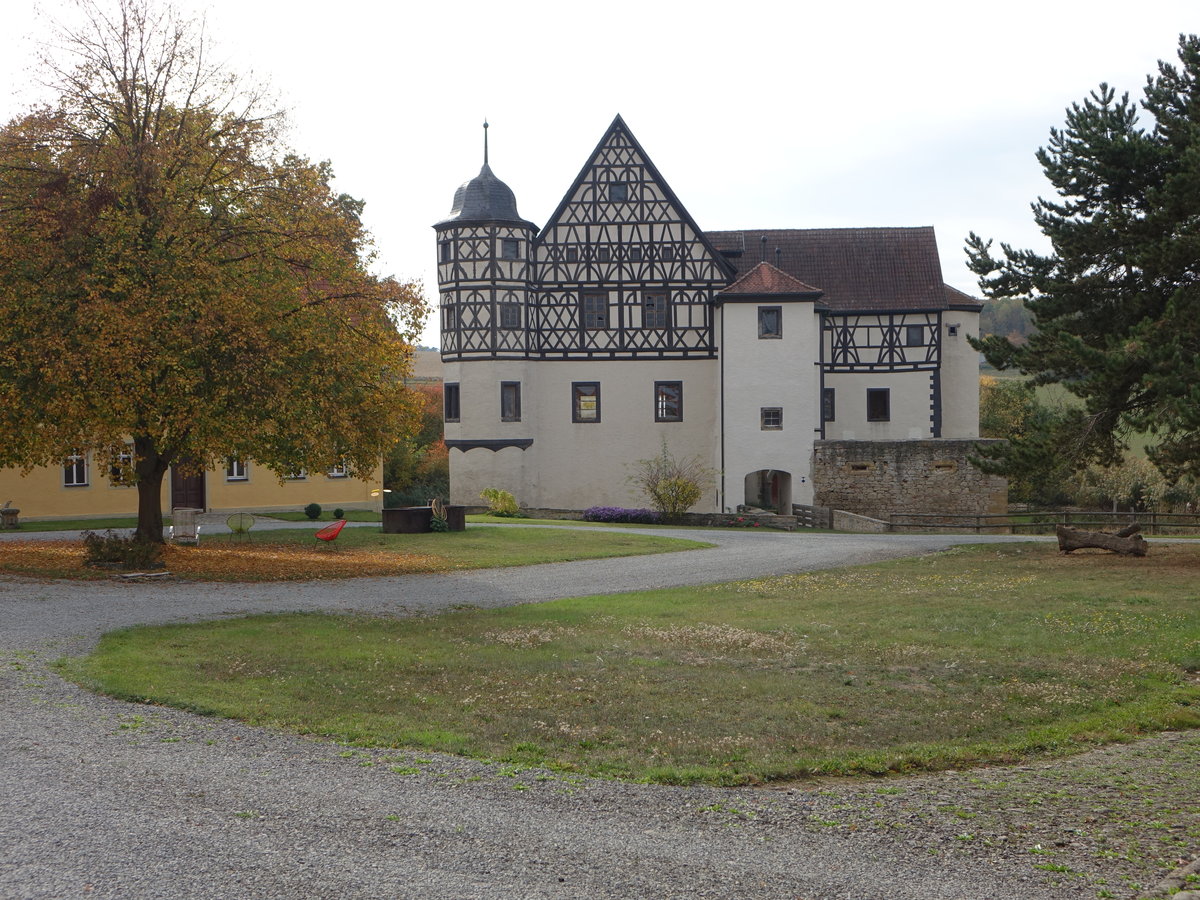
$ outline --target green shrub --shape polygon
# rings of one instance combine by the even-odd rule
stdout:
[[[636,470],[628,479],[645,494],[654,508],[660,512],[666,521],[677,520],[702,497],[706,485],[713,480],[715,472],[698,457],[676,458],[670,452],[664,438],[659,456],[635,462]]]
[[[340,508],[335,508],[332,514],[334,519],[341,519],[345,518],[345,513],[344,509]]]
[[[110,529],[102,535],[87,531],[83,533],[85,552],[84,564],[88,566],[107,568],[138,569],[154,569],[163,567],[162,554],[162,545],[158,543],[122,537],[116,534]]]
[[[490,514],[499,517],[521,517],[519,505],[513,495],[509,492],[492,488],[486,488],[481,492],[480,497],[488,502]]]
[[[319,518],[322,512],[322,507],[316,503],[311,503],[306,506],[303,509],[304,514],[311,520],[315,520]]]

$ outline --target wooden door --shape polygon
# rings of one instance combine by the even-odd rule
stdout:
[[[205,474],[201,472],[195,475],[183,475],[176,466],[171,469],[171,508],[181,508],[206,509]]]

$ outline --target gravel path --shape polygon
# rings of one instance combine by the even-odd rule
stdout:
[[[678,535],[718,542],[715,549],[645,557],[390,579],[271,585],[70,583],[0,580],[0,897],[281,898],[799,897],[808,900],[1131,897],[1200,845],[1200,817],[1195,788],[1200,770],[1200,734],[1166,735],[1049,764],[874,781],[809,784],[776,790],[684,788],[623,784],[483,763],[437,754],[358,750],[155,707],[138,706],[92,695],[56,677],[53,659],[87,651],[104,630],[125,625],[299,609],[354,609],[403,615],[467,603],[490,607],[584,594],[762,576],[936,551],[964,538],[686,531]]]

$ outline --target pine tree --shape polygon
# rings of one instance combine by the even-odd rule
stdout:
[[[970,264],[988,298],[1021,298],[1033,313],[1037,330],[1026,345],[1015,346],[1002,336],[990,336],[977,344],[994,366],[1028,373],[1036,384],[1059,382],[1083,401],[1079,410],[1058,420],[1052,431],[1015,440],[993,459],[999,469],[1011,471],[1049,451],[1077,466],[1118,462],[1129,435],[1144,431],[1152,436],[1151,458],[1170,476],[1200,475],[1200,38],[1180,36],[1178,66],[1160,61],[1157,74],[1149,76],[1140,105],[1104,84],[1067,110],[1065,127],[1051,130],[1049,143],[1036,155],[1058,197],[1033,203],[1035,222],[1051,242],[1052,251],[1045,255],[1004,245],[999,259],[991,254],[991,243],[972,233],[966,242]]]

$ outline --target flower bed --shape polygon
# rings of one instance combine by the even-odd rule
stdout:
[[[587,521],[607,523],[625,523],[660,524],[662,520],[661,514],[657,511],[648,509],[631,509],[616,507],[592,507],[584,511],[583,518]]]

